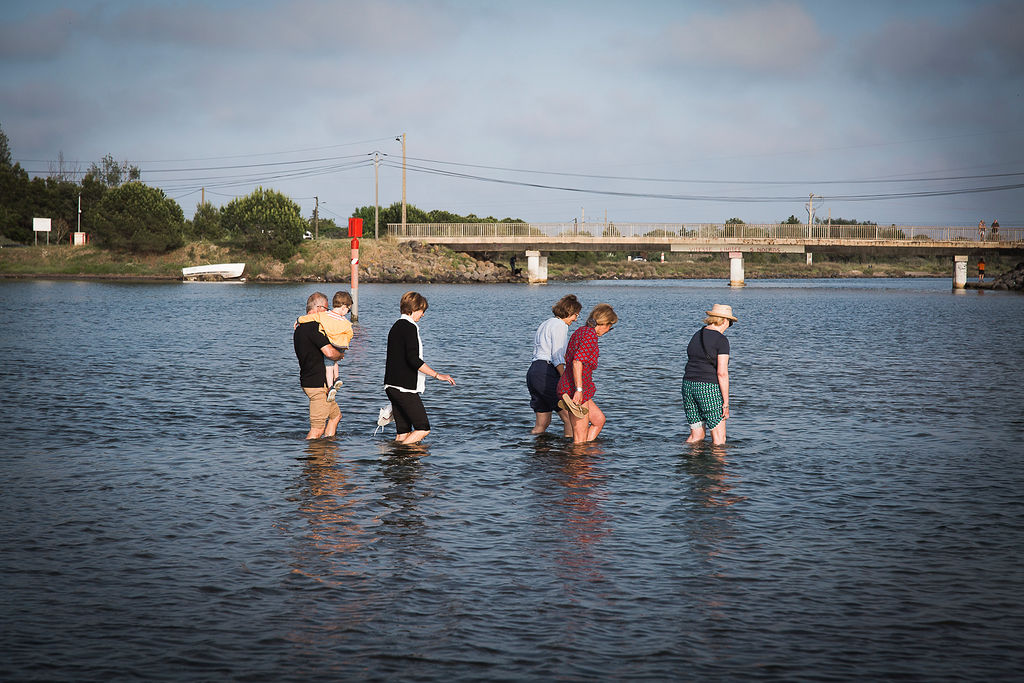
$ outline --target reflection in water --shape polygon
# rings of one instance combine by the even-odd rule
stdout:
[[[607,496],[605,489],[606,475],[596,467],[605,453],[597,443],[573,444],[552,441],[543,437],[536,440],[536,457],[527,460],[531,468],[530,477],[536,484],[534,489],[543,500],[540,510],[547,512],[553,509],[558,514],[553,517],[547,516],[539,522],[547,529],[553,519],[558,522],[559,538],[555,560],[559,568],[559,576],[574,581],[598,581],[605,578],[600,570],[603,561],[594,555],[595,544],[610,533],[609,516],[601,507],[601,503]]]
[[[697,444],[686,454],[682,455],[685,471],[691,475],[697,502],[702,506],[708,508],[731,506],[747,498],[730,493],[738,482],[738,479],[727,471],[727,446],[716,446],[709,443]]]
[[[288,588],[296,592],[297,602],[305,604],[303,612],[292,617],[296,625],[287,635],[302,656],[312,656],[320,648],[344,643],[355,633],[360,633],[379,616],[380,605],[389,599],[395,587],[394,577],[403,575],[423,555],[416,548],[424,523],[419,504],[424,495],[417,488],[422,471],[419,457],[427,453],[423,446],[387,446],[378,462],[382,477],[375,481],[371,473],[361,467],[359,459],[341,456],[336,439],[321,439],[307,442],[301,482],[294,500],[298,503],[298,513],[308,526],[306,532],[293,534],[298,542],[293,554],[292,575],[311,579],[315,584],[293,583]],[[312,589],[318,597],[313,600],[303,600],[297,596]],[[390,558],[376,565],[374,557]]]
[[[310,656],[340,628],[352,629],[372,618],[373,592],[365,589],[374,579],[368,575],[360,552],[376,540],[358,521],[358,510],[361,503],[360,487],[352,479],[354,464],[339,457],[338,445],[332,438],[307,441],[301,481],[296,498],[299,518],[306,520],[307,532],[294,534],[298,543],[294,551],[292,574],[310,579],[320,588],[339,589],[346,599],[338,601],[319,601],[314,608],[309,606],[293,619],[299,626],[288,633],[288,640],[298,647],[303,656]],[[307,591],[310,585],[292,584],[291,590]]]
[[[338,463],[338,445],[331,439],[309,440],[306,449],[308,457],[303,468],[304,484],[300,487],[298,499],[299,512],[307,521],[308,531],[302,536],[305,542],[297,554],[293,572],[329,585],[338,585],[339,577],[359,575],[358,563],[348,561],[348,555],[370,542],[367,533],[355,519],[356,496],[359,487],[349,481],[349,471]]]
[[[735,536],[735,521],[739,514],[731,507],[747,498],[732,492],[740,480],[729,471],[726,457],[729,446],[715,446],[706,442],[692,445],[688,452],[681,455],[681,468],[684,480],[690,483],[692,494],[686,498],[691,504],[687,515],[691,520],[689,525],[692,546],[705,566],[706,576],[713,588],[702,592],[697,599],[708,611],[709,616],[715,620],[729,618],[726,614],[729,596],[720,592],[722,578],[728,578],[729,559],[724,548],[728,541]]]
[[[383,526],[382,531],[387,531],[388,527],[402,529],[410,529],[423,527],[425,523],[418,506],[422,494],[418,493],[415,486],[422,474],[421,457],[428,453],[424,444],[391,444],[386,447],[386,455],[379,460],[381,472],[390,485],[381,494],[381,500],[387,509],[378,516],[378,520]]]

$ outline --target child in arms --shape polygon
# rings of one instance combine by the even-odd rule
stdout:
[[[349,292],[339,291],[334,294],[332,301],[332,309],[323,312],[311,313],[301,316],[297,322],[301,323],[315,321],[319,323],[321,328],[331,343],[344,355],[345,350],[349,347],[353,334],[352,325],[345,317],[350,311],[353,300]],[[335,401],[337,392],[343,383],[339,378],[339,362],[325,359],[328,391],[327,401]]]

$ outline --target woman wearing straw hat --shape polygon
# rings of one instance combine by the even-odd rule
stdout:
[[[728,365],[730,348],[728,339],[723,334],[736,320],[729,305],[716,304],[707,312],[703,327],[694,334],[687,346],[687,363],[685,367],[682,389],[685,413],[691,430],[686,442],[693,443],[704,441],[706,430],[710,430],[713,443],[717,445],[726,443],[726,421],[729,417],[729,386]]]
[[[610,304],[602,303],[594,307],[586,323],[575,331],[570,337],[565,354],[566,368],[559,381],[557,391],[569,413],[569,419],[572,427],[574,444],[595,440],[605,423],[605,416],[592,399],[597,390],[592,380],[592,373],[597,366],[599,353],[598,338],[612,329],[618,318]]]

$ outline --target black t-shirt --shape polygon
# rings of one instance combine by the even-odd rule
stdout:
[[[684,372],[684,380],[713,383],[718,384],[717,369],[717,355],[728,355],[730,350],[729,341],[722,333],[706,328],[701,328],[691,339],[687,347],[688,360]],[[701,343],[701,335],[703,335],[703,349]],[[707,355],[703,352],[706,348]],[[711,361],[707,360],[710,355]]]
[[[293,334],[293,344],[300,368],[300,386],[310,388],[326,387],[326,371],[324,363],[325,357],[320,349],[330,343],[328,338],[322,331],[319,323],[315,321],[298,324]]]

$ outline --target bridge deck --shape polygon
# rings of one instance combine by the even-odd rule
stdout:
[[[388,224],[388,233],[400,242],[415,240],[444,245],[463,251],[520,252],[530,250],[545,251],[656,251],[679,252],[850,253],[899,251],[939,255],[965,254],[994,250],[1005,251],[1024,250],[1024,228],[1001,229],[996,237],[987,232],[983,241],[975,228],[936,226],[805,225],[637,224],[535,224],[513,223],[426,224]]]

